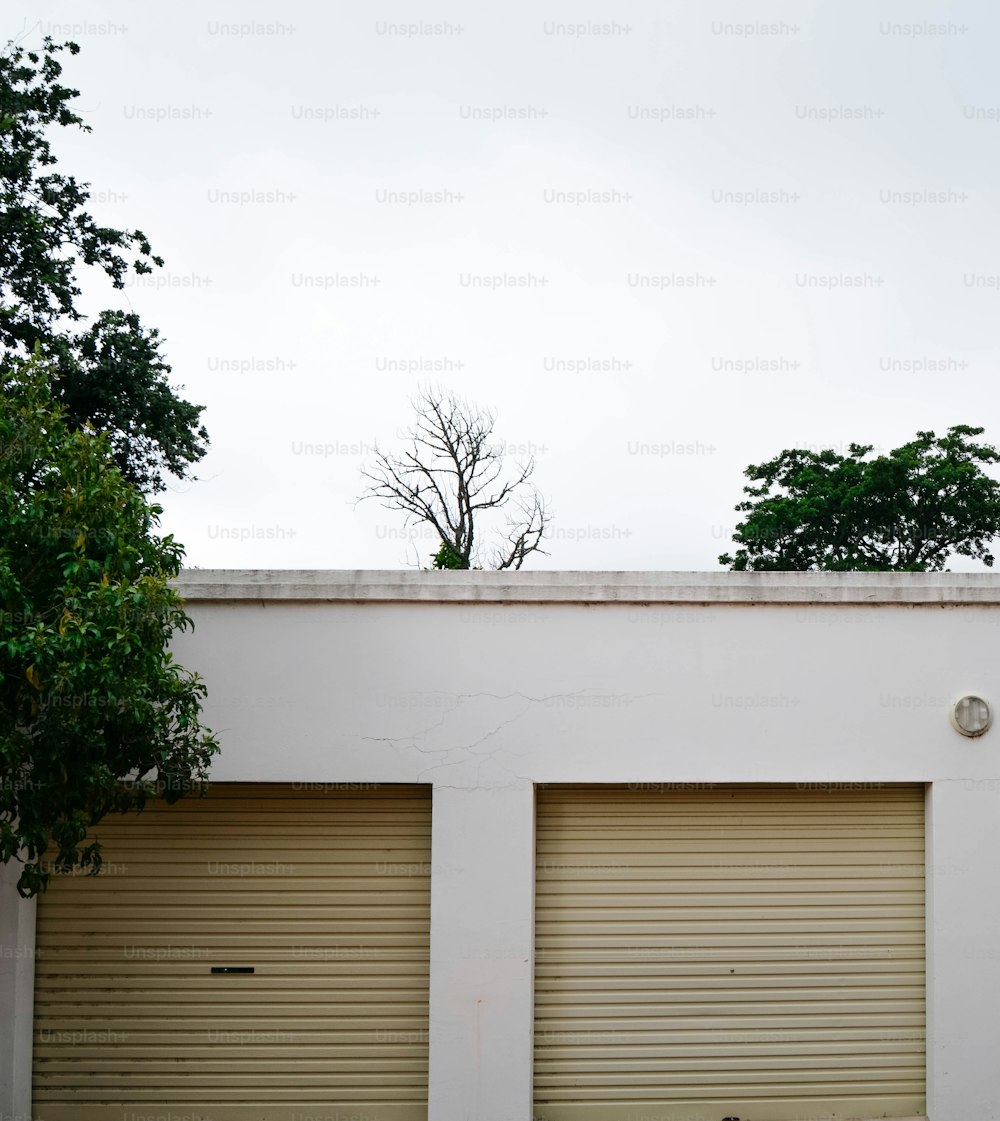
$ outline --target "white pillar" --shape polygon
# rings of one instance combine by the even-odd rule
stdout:
[[[928,1081],[927,1116],[935,1121],[1000,1121],[1000,1064],[997,1060],[997,1019],[1000,1006],[1000,779],[935,782],[930,789],[927,819],[927,915],[928,967],[927,994],[928,1018],[927,1047]]]
[[[434,787],[433,802],[431,937],[429,1116],[437,1121],[530,1121],[532,1110],[534,842],[534,790],[530,784],[481,788]]]
[[[22,899],[15,888],[22,867],[17,861],[0,866],[0,1118],[16,1121],[29,1121],[31,1114],[31,1080],[36,901]]]

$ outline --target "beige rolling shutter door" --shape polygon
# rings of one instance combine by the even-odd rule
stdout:
[[[426,1118],[429,936],[430,789],[392,786],[361,789],[215,784],[207,797],[104,822],[97,830],[105,843],[106,877],[63,877],[39,900],[33,1117],[43,1121],[140,1121],[144,1118],[226,1121],[279,1121],[336,1115],[410,1121]],[[254,974],[212,974],[211,967],[254,967]]]
[[[540,789],[537,818],[535,1117],[547,1121],[687,1121],[692,1118],[774,1121],[920,1116],[925,1110],[924,856],[923,789],[911,785],[845,790],[765,786],[718,786],[713,789],[650,789],[642,786]]]

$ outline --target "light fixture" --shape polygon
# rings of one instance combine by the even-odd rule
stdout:
[[[958,732],[967,737],[977,737],[983,735],[990,727],[992,720],[992,710],[988,702],[978,696],[972,695],[965,695],[956,701],[952,706],[950,715],[952,724]]]

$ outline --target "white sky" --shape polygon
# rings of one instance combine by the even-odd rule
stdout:
[[[524,3],[422,6],[398,3],[131,3],[6,5],[3,36],[38,46],[44,33],[81,43],[64,76],[94,132],[53,137],[63,170],[93,184],[92,213],[106,224],[143,229],[167,263],[155,287],[88,287],[88,308],[130,306],[164,335],[174,382],[205,409],[212,446],[195,482],[175,485],[163,495],[163,527],[186,545],[188,566],[378,568],[425,562],[434,545],[426,536],[408,546],[402,516],[357,499],[373,442],[397,447],[417,384],[436,381],[497,412],[497,438],[536,452],[536,480],[556,514],[546,556],[528,567],[570,569],[718,569],[717,555],[728,548],[746,468],[792,446],[900,445],[921,429],[980,423],[998,441],[1000,72],[996,65],[1000,5],[977,2],[698,3]],[[469,287],[469,276],[529,277],[529,288]],[[388,203],[385,192],[442,192],[445,202]],[[555,202],[556,192],[606,192],[613,201]],[[648,277],[694,278],[695,287],[650,287]],[[378,277],[377,287],[336,287],[341,277]],[[828,278],[862,278],[862,287],[830,290]],[[423,360],[440,363],[436,372],[407,369]],[[472,119],[505,108],[515,119]],[[420,34],[390,33],[418,23]]]

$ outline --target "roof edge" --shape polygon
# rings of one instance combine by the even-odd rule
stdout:
[[[804,572],[535,571],[531,572],[303,569],[185,569],[172,584],[187,601],[307,601],[469,603],[608,603],[789,604],[924,605],[973,604],[1000,606],[1000,573]]]

